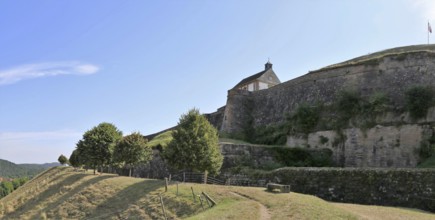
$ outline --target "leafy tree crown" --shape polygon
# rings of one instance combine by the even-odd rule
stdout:
[[[178,169],[197,171],[207,171],[212,174],[218,173],[222,165],[223,159],[218,143],[218,138],[217,131],[197,109],[191,109],[187,114],[183,114],[180,118],[178,125],[173,133],[173,139],[169,144],[165,151],[165,156],[169,163],[169,164]]]

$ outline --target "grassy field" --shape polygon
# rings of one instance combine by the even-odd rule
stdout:
[[[64,167],[51,169],[43,173],[0,201],[0,218],[5,219],[163,219],[163,213],[160,198],[162,196],[166,214],[169,219],[435,219],[435,215],[417,210],[399,208],[333,203],[327,202],[316,197],[295,193],[280,194],[267,192],[262,188],[208,185],[200,184],[180,183],[177,191],[177,185],[173,184],[169,186],[166,193],[164,187],[164,181],[156,180],[122,177],[107,174],[99,175],[74,171],[70,168]],[[197,196],[193,201],[192,189],[196,195],[206,192],[219,204],[210,208],[204,200],[202,206]]]
[[[165,148],[169,143],[172,139],[172,130],[170,130],[158,135],[148,142],[147,145],[151,147],[155,147],[160,146],[163,148]]]

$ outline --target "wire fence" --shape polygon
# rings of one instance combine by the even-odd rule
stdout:
[[[181,182],[202,183],[218,185],[225,185],[244,186],[265,187],[268,181],[260,179],[258,180],[253,180],[245,175],[218,176],[207,176],[203,173],[185,172],[181,172],[170,175],[169,180],[177,181]]]

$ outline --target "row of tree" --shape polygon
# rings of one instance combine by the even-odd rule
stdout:
[[[0,198],[2,198],[6,196],[28,181],[28,178],[26,177],[22,177],[20,178],[16,178],[10,181],[5,180],[0,183]]]
[[[139,132],[135,132],[129,135],[123,137],[121,131],[116,128],[117,127],[110,123],[102,123],[97,126],[85,132],[82,139],[77,144],[76,148],[72,153],[69,159],[69,164],[75,167],[85,166],[94,170],[94,174],[99,167],[101,170],[105,167],[126,167],[130,169],[129,175],[131,176],[131,171],[134,166],[141,163],[146,163],[152,159],[152,149],[147,146],[147,140]],[[59,162],[60,162],[64,158],[59,158]]]
[[[153,153],[151,147],[147,146],[147,140],[138,132],[133,133],[123,137],[121,132],[112,124],[107,123],[102,123],[97,126],[85,132],[82,139],[77,143],[76,148],[72,153],[69,159],[69,164],[75,167],[85,166],[94,170],[94,175],[97,168],[112,167],[124,167],[129,168],[129,175],[131,176],[132,168],[139,164],[146,164],[152,159]],[[213,174],[217,174],[220,170],[223,161],[223,157],[220,151],[218,143],[218,135],[217,131],[197,109],[192,109],[188,113],[181,116],[177,126],[172,134],[173,138],[169,144],[164,150],[162,156],[171,166],[177,169],[182,170],[205,172]],[[67,158],[60,158],[64,155],[60,155],[59,160],[62,164],[67,162]]]

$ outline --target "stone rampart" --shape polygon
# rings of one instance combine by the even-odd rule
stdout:
[[[329,69],[312,72],[298,78],[283,83],[266,90],[262,90],[252,93],[250,97],[253,102],[253,107],[251,113],[254,120],[254,126],[266,125],[279,123],[285,121],[285,115],[291,113],[299,104],[304,103],[312,104],[319,102],[326,104],[332,103],[336,99],[337,93],[343,90],[353,90],[358,92],[362,96],[368,96],[376,92],[381,92],[391,99],[393,105],[397,107],[403,107],[405,90],[415,85],[428,86],[433,86],[435,83],[435,53],[431,52],[417,52],[404,55],[388,56],[364,64],[344,66],[339,68]],[[232,127],[233,131],[241,128],[236,127]],[[235,112],[235,114],[244,114],[241,112]]]
[[[221,131],[227,132],[240,131],[243,127],[241,120],[244,115],[251,115],[254,120],[253,126],[276,124],[285,121],[285,114],[290,114],[299,104],[304,103],[312,104],[317,102],[321,102],[325,104],[331,103],[336,99],[337,93],[343,90],[351,90],[358,91],[361,96],[368,96],[376,92],[382,92],[390,98],[393,104],[398,107],[403,107],[405,90],[415,85],[430,86],[435,84],[435,52],[422,51],[412,53],[386,56],[358,64],[346,65],[336,68],[322,69],[314,71],[302,76],[267,89],[254,92],[238,91],[230,90],[228,93],[228,98],[223,121]],[[252,102],[248,109],[241,104],[247,100]]]
[[[435,111],[432,107],[429,111],[427,117],[416,121],[412,120],[407,112],[401,113],[405,108],[405,91],[414,86],[426,86],[435,87],[435,51],[418,51],[373,57],[362,62],[351,62],[324,68],[280,84],[265,90],[251,92],[230,90],[220,131],[230,133],[243,131],[247,126],[254,127],[280,124],[286,121],[286,116],[292,113],[301,103],[312,104],[321,103],[328,105],[337,100],[338,93],[342,91],[355,91],[362,97],[369,97],[375,93],[382,93],[389,98],[389,102],[393,107],[391,111],[377,117],[375,121],[375,127],[359,128],[349,125],[344,131],[344,139],[332,148],[332,143],[337,134],[333,131],[325,131],[317,130],[307,136],[288,136],[287,145],[292,147],[299,146],[326,148],[333,150],[335,162],[343,166],[360,167],[415,167],[419,161],[418,150],[422,141],[434,134],[432,126],[425,126],[435,124]],[[317,144],[321,134],[331,137],[330,146]]]

